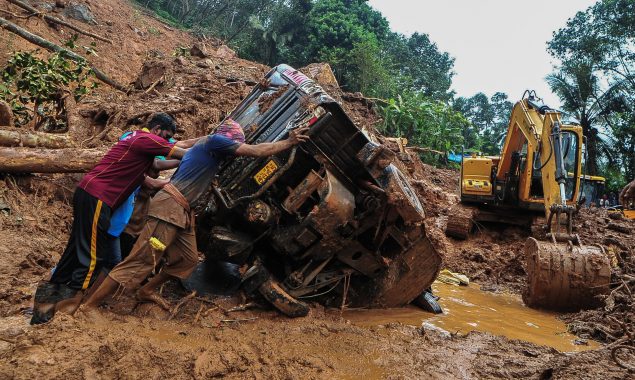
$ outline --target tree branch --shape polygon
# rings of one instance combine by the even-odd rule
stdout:
[[[24,2],[19,0],[5,0],[36,15],[41,15],[46,21],[62,25],[67,27],[81,34],[112,44],[114,43],[108,39],[84,30],[69,23],[52,16],[47,15],[39,11],[35,8]]]

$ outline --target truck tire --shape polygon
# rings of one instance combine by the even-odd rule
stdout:
[[[297,300],[291,296],[281,287],[279,283],[271,278],[268,278],[258,289],[259,293],[278,310],[287,316],[293,318],[306,316],[309,311],[309,307],[304,303]]]
[[[423,236],[409,248],[394,258],[387,269],[379,276],[370,280],[365,284],[361,284],[356,287],[357,293],[350,299],[353,306],[367,307],[365,306],[386,308],[406,306],[430,287],[436,278],[441,268],[441,257],[427,237]]]

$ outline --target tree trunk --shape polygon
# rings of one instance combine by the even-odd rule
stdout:
[[[62,173],[85,172],[93,168],[99,161],[106,152],[101,149],[48,149],[26,148],[0,148],[0,173]]]
[[[586,174],[593,175],[598,175],[598,138],[597,131],[587,125],[581,123],[583,127],[583,132],[586,137],[587,135],[587,143],[586,150],[587,148]]]
[[[59,148],[67,148],[72,146],[67,136],[47,133],[30,132],[28,133],[11,130],[0,130],[0,146],[19,147],[30,147],[34,148],[38,147],[58,149]]]
[[[67,22],[51,16],[44,14],[23,1],[17,0],[7,0],[8,2],[18,6],[30,12],[35,15],[42,16],[47,22],[54,23],[65,26],[77,32],[90,37],[112,44],[113,42],[110,40],[100,36],[84,30],[71,24]]]
[[[0,126],[9,126],[13,127],[14,125],[14,120],[12,111],[11,106],[7,103],[1,100],[0,101]]]

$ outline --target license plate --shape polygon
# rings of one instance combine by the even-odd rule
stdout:
[[[254,179],[258,185],[261,185],[278,170],[278,165],[272,160],[270,160],[263,168],[259,170],[253,178],[255,178]]]

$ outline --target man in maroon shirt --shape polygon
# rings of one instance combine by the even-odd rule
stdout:
[[[180,159],[189,147],[195,143],[196,139],[184,141],[174,144],[167,142],[176,132],[176,124],[170,116],[164,113],[156,113],[150,119],[147,126],[150,132],[136,131],[114,145],[91,171],[87,173],[77,187],[73,199],[73,225],[67,246],[49,281],[42,281],[36,291],[34,312],[31,324],[47,322],[57,310],[73,312],[79,304],[85,290],[90,287],[95,280],[107,255],[109,245],[107,235],[111,214],[144,180],[146,172],[152,168],[160,170],[170,169],[165,163],[174,161],[155,161],[155,156],[166,156],[166,158]]]

